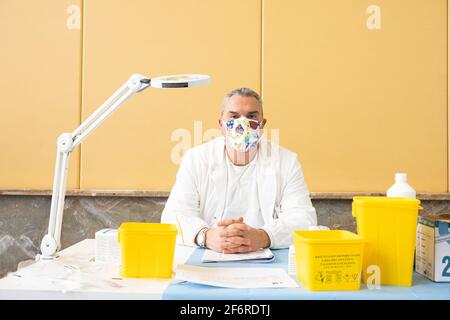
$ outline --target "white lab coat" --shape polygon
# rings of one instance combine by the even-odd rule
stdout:
[[[187,151],[182,159],[175,182],[162,214],[161,223],[175,223],[179,228],[180,241],[186,245],[196,246],[194,240],[199,230],[204,227],[215,227],[221,218],[224,210],[226,193],[227,169],[224,144],[226,139],[222,136]],[[293,231],[307,229],[317,225],[317,218],[315,209],[312,205],[308,188],[305,182],[302,170],[296,154],[263,138],[259,144],[256,171],[260,206],[264,222],[263,229],[268,233],[271,243],[271,248],[285,248],[293,243]]]

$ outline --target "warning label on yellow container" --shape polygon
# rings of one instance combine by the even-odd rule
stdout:
[[[360,274],[358,271],[358,267],[360,264],[361,254],[339,254],[337,255],[320,255],[314,256],[314,269],[316,272],[314,278],[317,281],[325,284],[338,283],[359,283],[360,279]]]

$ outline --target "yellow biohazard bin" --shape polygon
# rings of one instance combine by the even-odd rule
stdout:
[[[175,247],[177,231],[177,226],[172,224],[150,223],[126,222],[122,223],[118,231],[118,237],[121,248],[121,276],[131,278],[170,278],[172,274]]]
[[[296,260],[297,278],[308,290],[315,291],[360,290],[360,284],[364,242],[363,238],[358,235],[348,231],[342,230],[328,230],[326,231],[294,231],[294,241]]]
[[[413,266],[418,215],[418,210],[421,209],[419,200],[415,199],[391,197],[361,196],[353,197],[352,210],[352,214],[356,219],[358,234],[362,236],[366,241],[364,256],[363,271],[363,281],[371,283],[379,282],[384,285],[407,286],[411,286],[412,282]]]

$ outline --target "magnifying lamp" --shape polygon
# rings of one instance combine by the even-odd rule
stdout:
[[[70,153],[80,144],[98,127],[107,119],[136,92],[140,92],[149,87],[160,88],[186,88],[195,86],[206,85],[209,81],[210,77],[206,75],[194,74],[186,74],[163,76],[153,78],[149,78],[138,74],[134,74],[115,92],[91,115],[76,129],[71,133],[64,133],[59,136],[57,140],[57,149],[51,205],[48,232],[43,238],[41,244],[41,255],[37,255],[36,259],[54,259],[61,246],[61,232],[65,194],[69,160]]]

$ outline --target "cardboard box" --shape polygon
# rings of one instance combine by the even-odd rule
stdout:
[[[442,215],[420,216],[417,230],[415,268],[416,272],[421,274],[434,281],[439,282],[450,282],[450,214],[446,214]]]
[[[293,275],[297,275],[296,268],[296,262],[295,247],[294,245],[290,245],[289,247],[288,256],[288,274]]]

